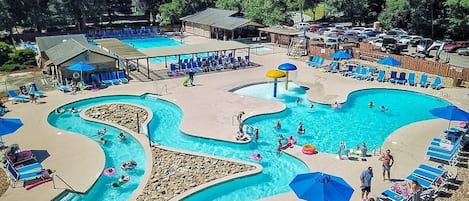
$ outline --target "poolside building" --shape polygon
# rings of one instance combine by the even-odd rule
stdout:
[[[54,76],[54,78],[61,82],[65,82],[66,78],[72,78],[73,71],[67,70],[67,67],[72,65],[80,61],[82,61],[95,67],[97,71],[115,71],[116,69],[117,58],[104,50],[98,47],[89,44],[83,34],[78,34],[76,35],[63,35],[57,36],[37,37],[36,41],[40,58],[39,64],[43,71]],[[87,79],[89,72],[83,72],[83,77]]]
[[[215,8],[209,8],[205,10],[191,15],[180,18],[182,22],[182,32],[186,32],[209,38],[213,39],[230,40],[238,38],[243,38],[256,36],[258,32],[257,28],[263,27],[263,25],[242,17],[242,16],[238,11],[226,10]]]

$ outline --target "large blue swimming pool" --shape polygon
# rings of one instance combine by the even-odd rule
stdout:
[[[362,90],[351,94],[340,110],[333,110],[330,106],[317,104],[307,101],[304,88],[291,84],[288,92],[280,90],[278,100],[286,103],[287,109],[279,113],[252,117],[246,120],[247,123],[260,128],[260,138],[258,143],[237,144],[189,136],[179,132],[179,126],[183,114],[177,106],[166,101],[153,99],[146,96],[114,96],[100,97],[73,103],[66,107],[72,106],[84,109],[93,105],[113,102],[130,103],[147,107],[153,112],[153,118],[149,125],[149,129],[153,140],[162,145],[184,150],[241,160],[250,161],[249,155],[254,152],[260,152],[264,158],[260,163],[264,169],[262,173],[252,176],[230,181],[199,192],[183,199],[187,201],[207,200],[248,201],[291,191],[288,184],[296,174],[308,172],[308,168],[301,162],[286,154],[275,153],[277,134],[296,135],[300,144],[313,143],[318,147],[319,151],[331,153],[336,152],[338,141],[343,140],[352,145],[365,141],[375,147],[379,147],[387,136],[399,127],[414,122],[433,118],[428,111],[433,108],[448,105],[448,103],[434,97],[412,92],[383,89]],[[109,183],[115,179],[101,177],[87,194],[83,196],[83,200],[127,200],[138,184],[131,185],[121,188],[122,192],[116,192],[116,189],[109,189]],[[59,128],[87,135],[102,127],[101,125],[84,121],[72,115],[59,117],[51,115],[48,122]],[[272,84],[260,84],[241,89],[235,93],[267,98],[272,94]],[[108,149],[103,147],[106,154],[106,164],[116,165],[123,157],[119,157],[120,147],[115,146]],[[298,121],[303,121],[308,132],[302,136],[297,136],[296,129]],[[278,119],[282,122],[282,130],[273,129],[274,122]],[[384,112],[378,110],[379,105],[385,105],[390,109]],[[143,155],[140,148],[135,148],[134,155]],[[135,182],[140,182],[138,175],[143,175],[143,168],[141,172],[137,172]],[[376,107],[368,108],[369,101],[375,101]],[[298,105],[295,101],[299,96],[302,100]],[[139,159],[140,163],[145,164],[145,159]],[[117,160],[109,159],[115,157],[119,158]],[[311,103],[316,106],[310,108]],[[107,161],[116,161],[111,164]]]
[[[159,37],[138,38],[128,39],[121,39],[122,42],[133,47],[138,50],[144,49],[155,48],[169,47],[178,46],[182,46],[185,44],[167,37],[163,37],[161,36]],[[166,57],[166,61],[169,62],[173,62],[178,61],[179,57],[181,60],[185,59],[189,59],[193,57],[193,56],[193,55],[181,55],[180,57],[176,56],[170,56]],[[149,61],[153,63],[161,63],[165,62],[165,58],[163,57],[158,57],[154,58],[150,58]],[[196,55],[195,54],[194,56],[199,57],[208,57],[208,53],[200,53]]]

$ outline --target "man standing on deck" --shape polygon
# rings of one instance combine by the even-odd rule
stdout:
[[[385,176],[387,172],[387,178],[390,182],[391,181],[390,176],[390,168],[393,166],[394,160],[393,156],[390,154],[390,150],[388,149],[387,149],[385,154],[382,155],[379,159],[381,162],[382,160],[383,174],[383,181],[387,180]]]
[[[191,69],[189,72],[189,78],[191,87],[192,86],[194,86],[194,84],[193,84],[195,72]]]
[[[368,201],[368,196],[371,191],[371,181],[373,177],[372,167],[368,167],[367,169],[362,172],[360,176],[361,186],[360,186],[362,193],[362,200],[366,201],[367,199]]]

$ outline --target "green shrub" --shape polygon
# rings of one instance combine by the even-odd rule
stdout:
[[[10,61],[6,62],[9,63],[16,63],[26,65],[36,65],[35,57],[36,55],[34,51],[30,49],[22,49],[14,52],[15,53],[10,56]]]
[[[18,64],[15,63],[11,64],[5,64],[0,67],[0,71],[11,72],[11,71],[15,71],[25,69],[29,68],[28,67],[28,65]]]
[[[11,46],[3,42],[0,42],[0,65],[2,65],[9,60],[9,52],[10,54],[12,50]]]

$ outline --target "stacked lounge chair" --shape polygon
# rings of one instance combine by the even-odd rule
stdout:
[[[430,85],[432,89],[434,89],[438,90],[442,88],[442,78],[439,76],[437,76],[432,84]]]
[[[9,96],[9,99],[14,101],[16,102],[20,101],[21,102],[27,102],[29,101],[29,97],[25,95],[21,95],[17,94],[14,90],[8,90],[7,92]]]

